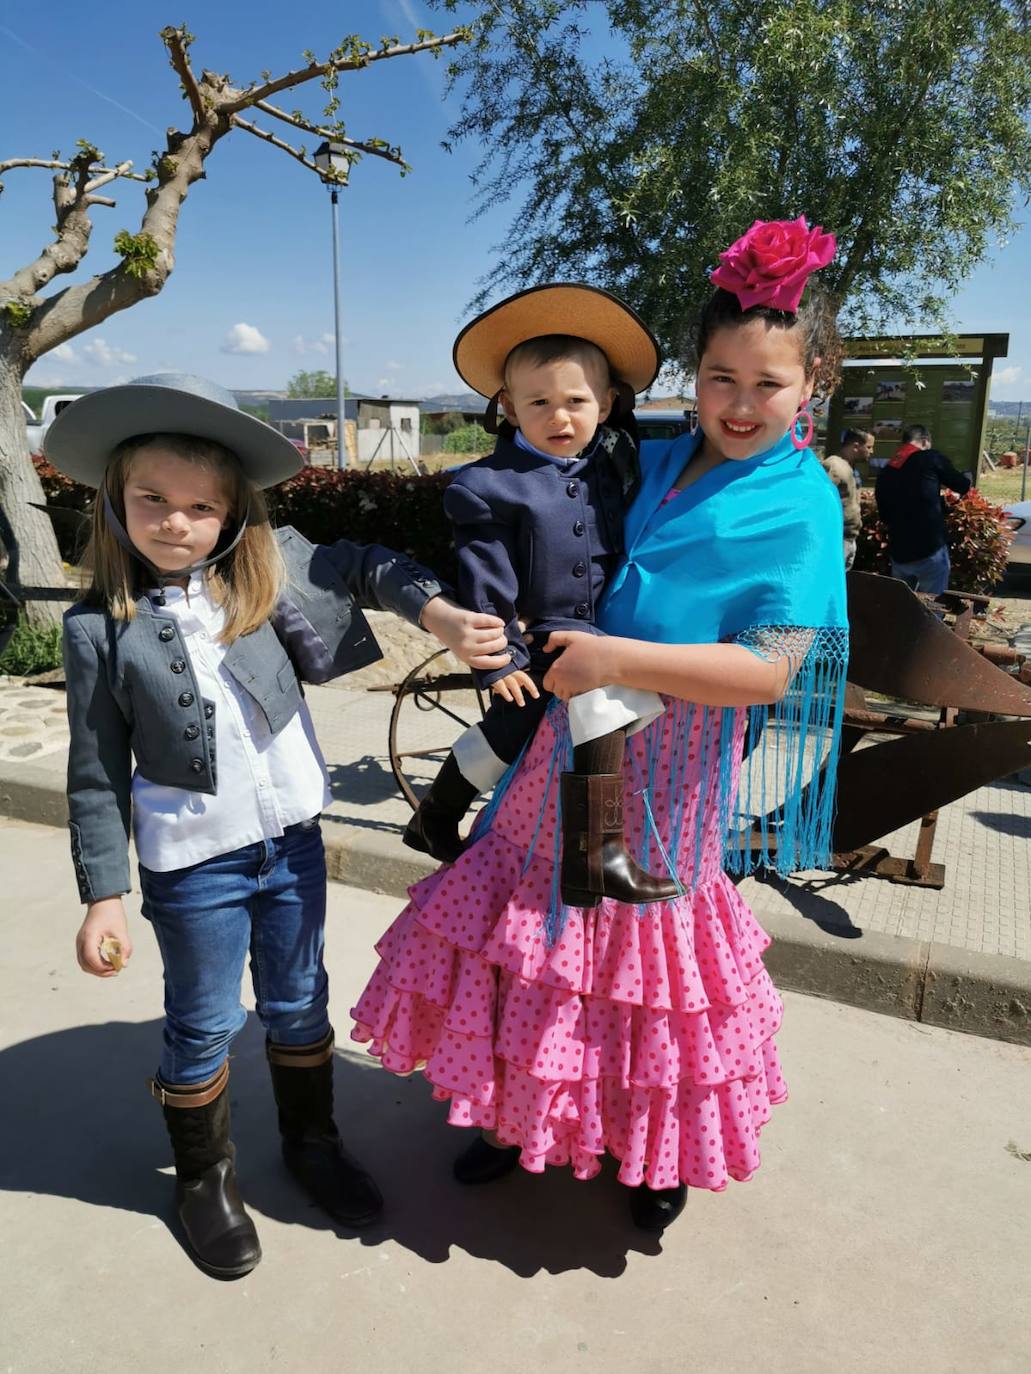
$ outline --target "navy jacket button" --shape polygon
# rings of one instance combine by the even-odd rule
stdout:
[[[178,704],[182,707],[188,707],[192,705],[194,701],[194,695],[190,692],[187,691],[180,694],[178,698]]]
[[[586,563],[582,561],[579,561],[573,566],[572,571],[573,575],[577,577],[583,577],[586,572]]]
[[[589,613],[589,606],[585,603],[580,603],[575,606],[575,615],[579,618],[586,618]]]
[[[200,727],[195,724],[190,724],[184,731],[184,738],[189,741],[196,739],[200,733]]]
[[[584,522],[577,520],[573,527],[573,531],[574,535],[581,537],[585,534],[585,527]]]
[[[159,639],[165,642],[171,641],[174,637],[175,632],[173,628],[169,626],[164,626],[159,632]]]
[[[199,758],[193,758],[190,762],[190,768],[193,773],[201,773],[204,769],[204,761]]]
[[[571,497],[576,497],[578,494],[578,486],[577,482],[572,480],[567,483],[566,488],[567,495]]]
[[[186,668],[186,662],[182,659],[175,659],[169,665],[172,672],[176,674],[180,674],[184,672]]]

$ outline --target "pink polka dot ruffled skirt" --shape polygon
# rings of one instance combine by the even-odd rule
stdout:
[[[636,847],[645,828],[643,808],[632,790],[646,751],[650,751],[651,805],[668,850],[677,852],[666,817],[692,836],[676,866],[688,889],[682,897],[640,908],[606,900],[592,910],[569,909],[562,932],[550,945],[543,932],[553,893],[558,769],[552,764],[563,713],[545,718],[488,830],[459,859],[411,888],[409,903],[376,946],[380,962],[354,1010],[353,1035],[394,1074],[422,1070],[438,1100],[449,1102],[449,1123],[492,1129],[503,1143],[521,1147],[520,1164],[531,1172],[569,1163],[579,1179],[594,1176],[605,1152],[620,1160],[619,1180],[664,1189],[681,1183],[717,1191],[751,1176],[759,1164],[758,1138],[775,1105],[787,1096],[773,1039],[783,1007],[760,958],[770,942],[720,867],[721,841],[715,815],[693,842],[700,785],[701,724],[684,725],[683,713],[670,708],[661,720],[630,742],[627,776],[627,834]],[[654,844],[648,860],[656,872],[663,867]],[[686,766],[669,764],[678,749]]]

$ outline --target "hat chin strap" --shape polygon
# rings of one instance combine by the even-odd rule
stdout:
[[[106,519],[118,543],[142,564],[153,577],[163,596],[164,589],[169,583],[190,577],[216,564],[236,548],[247,528],[250,510],[249,499],[233,539],[223,548],[205,559],[196,562],[185,568],[172,572],[161,570],[142,554],[132,542],[122,522],[115,511],[105,483],[102,494]]]

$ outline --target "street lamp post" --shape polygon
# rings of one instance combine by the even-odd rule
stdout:
[[[334,290],[337,419],[337,466],[341,469],[347,466],[345,401],[344,394],[343,352],[339,231],[338,193],[340,186],[346,186],[350,163],[342,144],[327,142],[322,143],[313,155],[313,160],[331,196]]]

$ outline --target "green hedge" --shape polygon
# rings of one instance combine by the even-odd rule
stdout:
[[[12,636],[0,658],[0,675],[27,676],[60,667],[62,662],[60,627],[32,628],[21,615]]]

